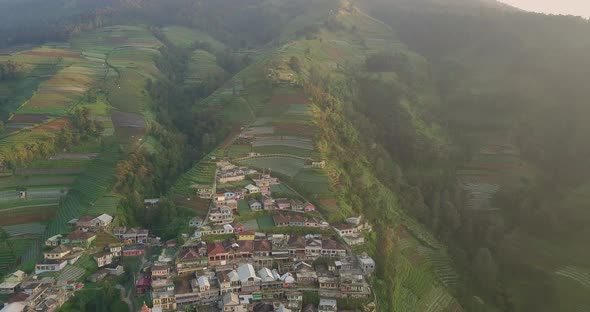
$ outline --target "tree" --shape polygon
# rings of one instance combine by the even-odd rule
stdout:
[[[473,273],[477,280],[484,289],[491,290],[495,288],[497,279],[498,269],[497,265],[494,260],[492,255],[488,248],[482,247],[477,252],[475,257],[473,261]]]
[[[301,62],[297,56],[292,56],[290,59],[289,63],[289,67],[294,71],[297,73],[300,73],[302,69],[302,67]]]

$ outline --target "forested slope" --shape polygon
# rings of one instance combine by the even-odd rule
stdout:
[[[455,4],[442,5],[427,1],[364,1],[363,6],[372,14],[392,26],[403,41],[413,50],[426,57],[440,102],[435,119],[449,135],[452,149],[450,161],[434,166],[441,169],[448,169],[465,196],[461,209],[461,225],[448,241],[456,261],[473,276],[473,283],[481,285],[479,290],[504,310],[525,311],[581,310],[589,304],[584,295],[588,290],[579,280],[590,264],[584,245],[589,217],[587,212],[589,172],[580,168],[587,168],[590,160],[589,129],[587,119],[590,107],[587,102],[586,78],[590,70],[590,58],[586,52],[590,45],[589,24],[584,19],[568,16],[549,16],[487,7],[483,4],[475,11],[467,5]],[[486,258],[498,264],[498,273],[481,276],[475,261]],[[436,215],[426,214],[425,220],[433,221]],[[420,185],[424,196],[427,191]]]

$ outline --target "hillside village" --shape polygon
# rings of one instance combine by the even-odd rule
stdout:
[[[270,186],[282,184],[280,180],[269,173],[263,173],[222,160],[216,162],[215,182],[208,192],[194,190],[210,203],[206,217],[195,217],[185,220],[192,232],[183,234],[183,241],[171,240],[164,242],[146,229],[113,226],[113,216],[105,214],[97,216],[84,216],[70,221],[71,231],[68,235],[56,235],[46,240],[42,260],[36,264],[34,274],[28,276],[22,271],[13,272],[0,284],[0,293],[13,294],[7,302],[26,311],[54,311],[78,290],[84,288],[84,282],[74,282],[84,276],[87,282],[94,283],[124,274],[123,263],[130,258],[142,259],[137,272],[133,272],[135,289],[137,295],[145,295],[152,302],[146,302],[140,311],[176,311],[191,306],[204,306],[220,311],[338,311],[337,302],[344,299],[372,301],[370,278],[375,270],[375,261],[364,253],[353,253],[351,246],[364,243],[363,232],[372,230],[359,218],[349,218],[347,222],[330,224],[323,219],[313,204],[300,196],[275,197]],[[240,218],[238,202],[246,203],[253,213],[266,213],[272,221],[271,231],[253,230],[236,220]],[[76,266],[82,259],[94,261],[93,271],[87,271]],[[304,305],[304,296],[319,296],[319,305]],[[97,244],[97,237],[111,236],[115,241],[105,244]],[[288,234],[282,234],[274,230],[287,228],[298,229]],[[238,181],[248,184],[242,188],[227,186]],[[147,207],[158,204],[158,200],[146,200]]]

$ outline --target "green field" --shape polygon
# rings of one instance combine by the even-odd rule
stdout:
[[[271,216],[266,216],[258,218],[256,220],[261,231],[262,230],[267,230],[273,228],[274,228],[275,225],[273,220]]]
[[[240,215],[244,215],[249,213],[253,211],[250,208],[247,200],[239,200],[238,203],[238,212]]]
[[[270,169],[274,172],[277,172],[288,176],[293,177],[303,170],[304,166],[304,161],[299,159],[283,157],[281,158],[266,158],[248,159],[240,162],[240,163],[254,168],[263,169]]]
[[[218,51],[223,51],[225,47],[222,43],[213,38],[207,34],[198,30],[180,26],[169,26],[162,29],[168,40],[169,40],[175,45],[182,47],[190,47],[194,42],[198,41],[205,42],[209,44],[213,50]]]
[[[185,173],[178,179],[173,188],[174,193],[179,194],[188,195],[196,191],[190,185],[196,184],[200,184],[209,185],[213,184],[215,177],[216,165],[213,161],[207,160],[202,160],[202,161],[193,166],[190,170]]]
[[[217,65],[216,57],[212,54],[206,51],[202,50],[197,50],[193,52],[190,60],[189,65],[187,76],[187,83],[206,81],[209,79],[213,79],[220,80],[224,78],[225,72],[222,68]]]
[[[320,159],[320,153],[314,150],[304,149],[296,147],[291,146],[273,145],[266,146],[257,146],[253,148],[255,152],[262,154],[285,154],[303,157],[311,158],[315,160]]]

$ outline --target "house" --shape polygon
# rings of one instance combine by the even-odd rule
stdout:
[[[218,207],[211,210],[209,214],[209,217],[210,221],[217,225],[221,225],[228,224],[232,223],[234,221],[232,209],[226,206],[221,206],[223,207]]]
[[[253,231],[244,231],[236,235],[237,240],[242,241],[242,240],[253,241],[255,238],[255,232]]]
[[[211,185],[194,184],[190,187],[197,190],[197,196],[202,199],[212,199],[215,193],[215,188],[216,188],[215,184]]]
[[[90,230],[94,227],[94,222],[93,224],[94,217],[90,216],[81,216],[79,219],[75,220],[75,227],[78,230],[86,232]],[[74,220],[71,220],[72,223]]]
[[[240,233],[245,231],[245,228],[243,224],[238,222],[237,222],[232,225],[234,233]]]
[[[292,208],[291,207],[291,202],[289,199],[283,198],[278,198],[280,199],[275,199],[275,203],[276,207],[280,210],[284,210]]]
[[[60,233],[49,238],[45,241],[45,246],[55,247],[59,245],[61,240],[62,236]]]
[[[238,208],[238,201],[234,199],[227,199],[225,200],[217,203],[218,208],[220,206],[226,206],[230,208],[235,212],[237,212]]]
[[[244,187],[244,190],[245,188],[247,194],[255,194],[260,193],[260,188],[254,185],[250,184]]]
[[[103,280],[107,277],[108,273],[106,270],[99,270],[94,273],[90,275],[87,279],[88,279],[88,281],[95,283],[101,282]]]
[[[113,234],[125,244],[129,245],[138,244],[148,244],[148,239],[149,231],[145,229],[133,228],[128,228],[124,226],[122,227],[117,227],[113,229]]]
[[[252,199],[249,200],[249,206],[252,211],[258,211],[262,209],[262,204],[257,200],[252,198]]]
[[[207,267],[207,263],[206,250],[205,250],[204,254],[199,253],[198,249],[194,248],[190,248],[180,252],[176,260],[176,270],[179,275],[181,275],[194,272],[200,269]]]
[[[347,244],[351,246],[364,244],[365,241],[363,236],[360,234],[353,234],[355,235],[342,236],[342,238],[345,242]]]
[[[300,212],[304,211],[305,205],[306,204],[302,201],[298,199],[291,199],[290,203],[291,209],[291,210]]]
[[[18,290],[21,283],[20,281],[15,282],[5,281],[1,283],[0,284],[0,294],[9,294],[16,293]]]
[[[272,217],[274,223],[276,227],[282,227],[289,226],[289,219],[285,214],[281,213],[274,213]]]
[[[35,274],[40,274],[44,272],[55,272],[60,271],[68,264],[68,260],[64,259],[44,259],[42,262],[35,265]]]
[[[208,277],[204,276],[201,276],[197,278],[197,280],[198,288],[200,292],[209,291],[211,287]]]
[[[158,198],[153,198],[149,199],[144,199],[144,207],[147,209],[154,208],[152,207],[157,207],[160,201],[160,199]]]
[[[113,220],[113,217],[107,214],[103,214],[92,220],[92,221],[94,229],[99,231],[103,231],[109,228]]]
[[[319,239],[312,238],[306,240],[305,254],[308,259],[315,259],[321,256],[322,250],[322,241]]]
[[[359,226],[362,218],[363,217],[359,216],[357,217],[351,217],[346,219],[346,222],[350,224],[355,226]]]
[[[320,298],[320,300],[318,308],[318,312],[337,312],[337,303],[336,299],[322,298]]]
[[[240,301],[238,295],[235,293],[226,293],[222,298],[221,307],[223,312],[247,312],[248,310]]]
[[[58,245],[58,246],[51,250],[52,251],[46,252],[44,254],[44,259],[62,259],[72,252],[71,248],[64,245]]]
[[[148,292],[151,287],[151,279],[147,277],[140,277],[137,281],[135,285],[136,290],[137,294],[143,294],[147,292]]]
[[[312,212],[316,210],[316,207],[312,204],[308,202],[306,202],[304,206],[304,211],[307,212]]]
[[[318,278],[317,274],[312,265],[308,263],[300,261],[293,265],[297,283],[304,284],[313,284],[317,282]]]
[[[95,260],[99,268],[106,266],[112,263],[113,261],[113,253],[112,253],[108,251],[104,251],[97,254],[94,254],[93,257]]]
[[[106,248],[109,252],[113,254],[113,257],[120,257],[122,254],[123,245],[122,245],[119,243],[115,243],[113,244],[109,244],[107,248]]]
[[[364,253],[357,257],[359,262],[360,268],[365,275],[369,275],[373,273],[375,270],[376,265],[374,260],[365,253]]]
[[[302,236],[297,236],[293,235],[289,237],[287,244],[288,251],[289,255],[293,258],[300,259],[304,259],[305,257],[306,239]]]
[[[339,280],[336,276],[330,275],[318,275],[318,282],[320,290],[336,290],[340,288]]]
[[[272,197],[268,196],[263,196],[262,201],[263,199],[263,203],[262,203],[264,210],[274,210],[275,208],[275,203]]]
[[[175,284],[171,277],[167,278],[154,280],[152,278],[151,285],[152,293],[159,292],[174,292],[175,288]]]
[[[210,277],[212,277],[215,275],[203,275],[201,276],[195,276],[198,278],[190,280],[189,284],[191,292],[194,296],[195,301],[203,304],[218,301],[220,298],[220,292],[218,287],[210,281]],[[178,296],[178,290],[177,293],[177,305],[181,303],[183,304],[188,300],[182,299]]]
[[[364,280],[361,270],[352,270],[350,271],[340,272],[340,290],[342,294],[348,297],[355,298],[364,298],[368,297],[371,293],[369,284]]]
[[[326,240],[322,240],[322,248],[321,252],[322,256],[333,257],[345,257],[346,255],[346,250],[342,245],[342,244],[337,241],[330,239],[324,239]]]
[[[272,245],[270,241],[266,239],[261,239],[263,240],[255,240],[254,242],[253,251],[254,257],[268,257],[271,255],[272,251]]]
[[[287,307],[293,309],[297,310],[295,311],[300,311],[303,303],[303,296],[302,292],[298,291],[289,291],[285,294],[287,301]]]
[[[176,299],[173,291],[167,291],[163,292],[152,292],[152,303],[153,307],[152,311],[155,309],[160,308],[161,310],[172,311],[176,310]]]
[[[291,226],[304,227],[306,223],[306,218],[301,214],[291,214],[290,216],[289,214],[289,219],[288,226]]]
[[[72,232],[67,236],[65,241],[68,243],[73,244],[79,245],[87,248],[96,238],[96,234],[94,233],[86,232],[79,230],[75,230],[77,231]],[[64,243],[63,240],[62,243]]]
[[[216,272],[215,276],[219,285],[221,295],[228,293],[238,292],[240,288],[240,283],[237,271],[233,270],[225,271],[220,270]]]
[[[240,282],[241,288],[241,294],[254,292],[255,291],[260,291],[261,278],[257,276],[255,271],[252,265],[248,263],[243,263],[238,266],[237,271]]]
[[[333,224],[333,227],[339,236],[346,236],[353,235],[358,233],[358,229],[354,226],[348,223],[335,223],[337,224]]]
[[[225,184],[227,183],[243,181],[245,179],[245,175],[246,173],[243,169],[239,168],[235,168],[233,169],[225,170],[221,170],[217,175],[217,182],[220,184]]]
[[[194,217],[190,219],[189,223],[189,227],[200,227],[202,226],[204,222],[204,218],[202,217]]]
[[[24,272],[20,270],[18,270],[14,272],[6,276],[6,277],[4,280],[4,282],[22,282],[27,278],[27,274]]]
[[[128,246],[124,246],[123,248],[122,255],[124,257],[130,257],[143,255],[145,251],[145,247],[141,245],[132,245]]]
[[[170,270],[168,266],[153,266],[151,269],[151,277],[152,281],[157,280],[161,280],[169,278]]]

